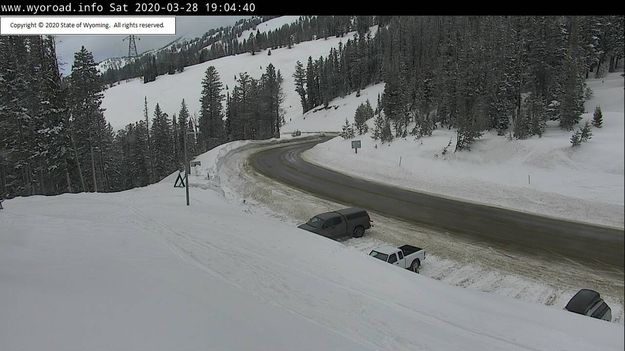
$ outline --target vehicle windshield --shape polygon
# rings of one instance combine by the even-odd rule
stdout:
[[[372,250],[369,255],[381,260],[385,262],[387,261],[389,255],[381,253],[374,250]]]
[[[306,223],[309,225],[316,228],[321,228],[322,225],[324,221],[321,218],[317,217],[313,217]]]

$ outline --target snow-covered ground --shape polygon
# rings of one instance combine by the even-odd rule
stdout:
[[[331,101],[327,108],[321,106],[311,110],[303,114],[285,119],[286,123],[281,130],[286,133],[298,130],[305,132],[339,132],[341,131],[346,119],[353,124],[355,112],[359,105],[366,102],[368,100],[374,109],[377,105],[378,95],[382,95],[384,88],[384,83],[380,83],[361,90],[359,98],[356,92],[348,95],[343,98],[338,98]]]
[[[301,16],[281,16],[267,21],[263,22],[259,24],[254,28],[243,31],[241,35],[237,39],[240,44],[245,40],[249,40],[250,34],[253,32],[255,36],[257,32],[264,33],[278,29],[285,25],[295,23]]]
[[[623,326],[515,299],[457,287],[380,262],[355,249],[302,230],[266,214],[250,202],[229,201],[211,187],[221,187],[219,176],[208,179],[202,172],[192,178],[191,207],[184,206],[184,189],[173,188],[173,178],[154,185],[113,194],[69,194],[51,197],[37,196],[7,200],[0,218],[0,350],[194,350],[198,349],[239,350],[305,350],[309,349],[374,350],[623,350]],[[249,147],[241,144],[224,146],[202,156],[203,166],[218,173],[236,147]]]
[[[170,116],[180,110],[181,102],[184,98],[191,115],[198,115],[200,106],[201,84],[208,66],[214,66],[220,75],[220,79],[224,86],[223,94],[233,89],[235,85],[235,77],[244,72],[257,79],[264,73],[269,63],[273,64],[281,73],[284,80],[282,86],[285,98],[282,106],[284,110],[286,120],[295,119],[303,114],[299,96],[295,91],[294,77],[295,65],[298,60],[305,64],[309,56],[316,58],[328,55],[332,47],[338,48],[340,42],[344,42],[353,37],[354,33],[350,33],[341,38],[332,37],[296,44],[291,49],[285,48],[271,50],[271,55],[265,50],[252,55],[248,53],[220,58],[185,68],[183,72],[172,75],[161,75],[153,82],[144,84],[142,79],[132,79],[105,90],[102,106],[105,110],[105,118],[116,129],[123,128],[126,124],[135,122],[143,119],[144,97],[147,97],[150,119],[152,116],[154,107],[158,102],[162,110]],[[275,23],[280,19],[274,19]],[[262,23],[259,28],[263,27]]]
[[[436,129],[431,137],[398,139],[389,144],[383,144],[371,138],[371,133],[355,138],[362,141],[362,147],[356,155],[351,148],[351,141],[338,138],[319,145],[303,154],[307,160],[349,174],[416,190],[477,202],[551,216],[623,228],[624,217],[624,94],[622,73],[614,73],[603,79],[590,79],[588,84],[594,92],[593,98],[586,102],[586,112],[582,121],[591,119],[596,105],[601,106],[604,118],[604,128],[593,128],[591,140],[574,149],[569,142],[571,132],[564,131],[552,124],[541,138],[535,137],[525,140],[510,140],[493,132],[487,133],[472,146],[472,151],[454,152],[455,132],[445,129]],[[320,129],[327,130],[329,125],[339,131],[347,116],[351,121],[358,103],[353,94],[344,99],[336,99],[329,104],[351,106],[335,116],[332,110],[309,113],[291,123],[295,126],[305,125],[308,130]],[[377,84],[362,91],[363,96],[376,96],[381,88]],[[369,97],[371,104],[375,108],[377,99]],[[451,142],[448,152],[444,156],[443,149]]]
[[[623,270],[601,270],[586,264],[552,256],[522,255],[511,253],[508,248],[473,240],[433,230],[375,213],[370,212],[375,225],[364,237],[347,240],[344,244],[366,254],[375,246],[385,244],[396,245],[411,244],[426,248],[428,253],[427,260],[421,270],[421,274],[452,285],[544,305],[560,310],[579,289],[588,288],[599,291],[612,309],[613,322],[623,324]],[[258,211],[267,211],[267,216],[272,216],[294,227],[316,214],[350,205],[322,199],[272,180],[257,173],[248,165],[248,156],[266,147],[263,142],[237,142],[241,144],[227,144],[198,158],[202,163],[202,168],[191,172],[199,176],[192,177],[191,184],[198,187],[218,189],[231,201],[249,204]],[[207,182],[206,172],[212,175]],[[210,163],[219,160],[215,166]]]

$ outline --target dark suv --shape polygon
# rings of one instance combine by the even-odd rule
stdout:
[[[348,208],[319,214],[313,217],[306,223],[298,226],[298,228],[319,234],[334,239],[347,236],[360,237],[364,235],[364,231],[372,227],[372,222],[366,210],[358,208]]]
[[[571,299],[566,306],[565,309],[572,312],[608,321],[611,321],[611,309],[600,296],[598,292],[588,289],[580,289]]]

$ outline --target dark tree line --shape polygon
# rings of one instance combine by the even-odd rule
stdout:
[[[273,65],[269,64],[260,79],[254,79],[246,73],[241,73],[236,79],[236,84],[231,93],[226,94],[226,121],[224,128],[225,141],[253,139],[266,139],[280,136],[280,128],[284,122],[281,106],[283,99],[283,94],[281,86],[283,80],[280,71],[276,71]]]
[[[520,139],[543,134],[548,120],[557,120],[563,129],[571,130],[580,120],[587,91],[584,80],[592,71],[597,77],[616,69],[623,59],[623,16],[549,16],[489,17],[379,17],[358,27],[359,34],[324,58],[309,58],[306,65],[297,61],[294,79],[304,112],[329,103],[331,99],[359,90],[368,85],[384,81],[385,85],[373,134],[375,138],[387,141],[395,137],[430,135],[436,127],[457,128],[456,150],[465,149],[486,130],[495,129],[502,135],[509,133]],[[374,37],[369,36],[364,29],[373,22],[380,25]]]

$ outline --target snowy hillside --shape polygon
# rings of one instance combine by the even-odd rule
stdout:
[[[141,79],[134,79],[128,82],[123,82],[105,91],[102,107],[106,109],[105,118],[115,128],[119,129],[130,123],[135,122],[143,118],[143,101],[146,96],[151,112],[158,101],[162,110],[170,115],[179,111],[182,99],[185,99],[191,115],[198,113],[201,90],[201,82],[208,66],[215,66],[221,78],[221,82],[231,90],[235,85],[235,78],[239,73],[246,72],[255,78],[259,78],[270,62],[280,71],[284,79],[283,88],[285,99],[283,105],[286,121],[302,115],[302,109],[299,97],[295,91],[293,75],[296,61],[300,60],[305,63],[309,56],[316,58],[328,55],[331,48],[335,47],[353,37],[353,32],[341,38],[330,37],[326,40],[323,39],[296,44],[292,49],[282,48],[271,51],[271,55],[267,55],[267,50],[258,52],[254,56],[248,53],[234,56],[225,57],[185,68],[184,72],[173,75],[166,75],[157,77],[156,81],[144,85]]]
[[[624,227],[624,115],[623,78],[620,73],[614,73],[603,79],[590,79],[588,84],[594,92],[593,98],[586,102],[586,112],[582,121],[591,119],[595,106],[600,105],[603,112],[604,127],[592,129],[593,139],[573,149],[570,143],[571,132],[561,130],[557,125],[551,124],[542,138],[534,137],[527,140],[509,140],[492,132],[487,133],[473,145],[471,152],[454,152],[456,132],[445,129],[436,129],[432,136],[416,141],[414,137],[396,140],[385,146],[371,138],[371,133],[355,138],[362,141],[362,148],[356,155],[351,148],[351,141],[340,138],[318,145],[304,154],[308,160],[353,175],[422,191],[546,215],[618,227]],[[330,105],[350,105],[350,112],[343,115],[332,115],[332,110],[305,115],[306,119],[294,121],[292,125],[305,125],[309,130],[328,125],[340,129],[347,115],[352,121],[357,103],[351,95],[344,100],[335,98]],[[374,86],[360,92],[363,96],[376,94],[381,88]],[[451,142],[448,152],[443,155],[443,150]],[[375,98],[368,98],[375,109]],[[371,119],[368,126],[374,126]]]
[[[265,22],[263,22],[256,26],[256,28],[243,31],[238,38],[238,42],[241,43],[245,40],[249,39],[250,34],[254,33],[255,34],[259,31],[260,33],[264,33],[278,29],[285,25],[295,23],[301,16],[279,16],[281,17],[274,18]]]
[[[623,326],[501,296],[459,288],[383,263],[334,241],[292,227],[245,204],[228,202],[199,175],[191,192],[191,207],[184,207],[184,190],[172,187],[173,179],[143,188],[113,194],[68,194],[52,197],[36,196],[5,201],[0,217],[0,307],[5,321],[0,327],[0,350],[195,350],[200,349],[241,350],[623,350]],[[230,149],[242,143],[224,145],[202,156],[203,166],[213,171]]]
[[[345,118],[352,124],[354,121],[354,115],[357,108],[361,103],[365,103],[368,100],[374,109],[377,105],[377,97],[384,92],[384,83],[380,83],[369,87],[360,91],[360,96],[357,97],[355,92],[343,98],[338,98],[331,101],[327,108],[320,106],[309,111],[302,115],[291,117],[286,119],[286,124],[282,127],[282,131],[286,133],[298,130],[305,132],[314,132],[325,131],[340,132],[342,127],[345,123]]]
[[[115,57],[113,58],[109,58],[102,61],[97,64],[96,69],[101,73],[103,73],[110,69],[119,69],[125,65],[129,62],[128,58],[124,57]]]

